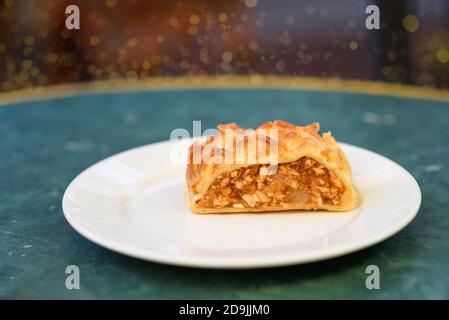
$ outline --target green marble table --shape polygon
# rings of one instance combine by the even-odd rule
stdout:
[[[449,298],[449,175],[446,171],[449,167],[449,102],[426,99],[332,91],[270,88],[259,89],[217,88],[186,90],[152,90],[116,91],[69,95],[61,98],[29,100],[24,93],[24,102],[5,103],[0,109],[0,298],[51,298],[74,299],[135,298],[154,299],[177,298],[297,299],[320,298],[341,299]],[[192,120],[202,120],[203,128],[215,127],[219,123],[235,121],[250,128],[271,119],[283,119],[301,124],[319,120],[324,131],[330,129],[339,140],[373,150],[394,160],[411,172],[421,186],[423,201],[419,214],[408,227],[387,241],[357,253],[326,261],[304,265],[258,270],[203,270],[169,266],[137,260],[110,251],[92,243],[76,233],[66,221],[62,212],[61,201],[64,190],[74,177],[87,167],[106,157],[130,148],[166,139],[174,128],[192,128]],[[381,272],[381,290],[367,290],[365,286],[365,267],[372,264],[378,265]],[[81,273],[81,289],[66,290],[66,265],[78,265]]]

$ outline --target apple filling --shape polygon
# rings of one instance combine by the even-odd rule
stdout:
[[[308,157],[302,157],[296,161],[281,164],[277,166],[261,165],[254,165],[228,172],[217,177],[204,196],[196,202],[198,206],[206,208],[256,208],[283,207],[287,208],[292,205],[339,205],[344,191],[344,186],[335,174],[313,159]]]

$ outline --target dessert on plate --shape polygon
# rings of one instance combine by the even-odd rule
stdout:
[[[233,123],[218,126],[218,132],[202,141],[196,141],[190,147],[186,174],[187,188],[186,196],[187,202],[192,211],[199,213],[265,212],[272,211],[305,210],[347,211],[354,209],[358,202],[358,196],[351,180],[351,168],[344,154],[330,132],[319,135],[319,124],[315,123],[302,127],[283,121],[266,122],[254,130],[242,128]]]

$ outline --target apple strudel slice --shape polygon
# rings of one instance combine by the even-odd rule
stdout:
[[[234,123],[218,126],[219,131],[202,142],[198,141],[190,146],[186,176],[187,186],[186,196],[188,204],[192,211],[199,213],[263,212],[268,211],[307,210],[347,211],[356,208],[358,201],[358,195],[351,181],[351,168],[344,154],[330,133],[318,134],[320,124],[316,123],[301,127],[282,121],[266,122],[255,130],[244,129]]]

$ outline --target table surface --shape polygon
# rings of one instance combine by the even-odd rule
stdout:
[[[59,98],[29,99],[4,104],[0,109],[0,298],[52,298],[73,299],[136,298],[155,299],[176,298],[297,299],[320,298],[340,299],[415,298],[449,298],[449,195],[449,176],[447,172],[449,155],[449,101],[337,91],[270,88],[199,88],[193,89],[135,90],[74,93]],[[174,128],[192,129],[192,120],[201,120],[203,129],[215,127],[218,123],[235,122],[252,128],[266,120],[281,119],[300,124],[319,121],[323,130],[331,130],[338,140],[373,150],[392,159],[407,169],[418,180],[423,196],[421,209],[415,220],[401,232],[380,244],[356,253],[325,261],[310,264],[257,270],[206,270],[169,266],[137,260],[115,253],[96,245],[79,235],[65,220],[61,206],[62,195],[69,183],[84,169],[102,159],[133,147],[167,139]],[[66,265],[77,265],[80,269],[80,290],[66,290]],[[373,264],[380,267],[380,290],[366,290],[366,267]]]

